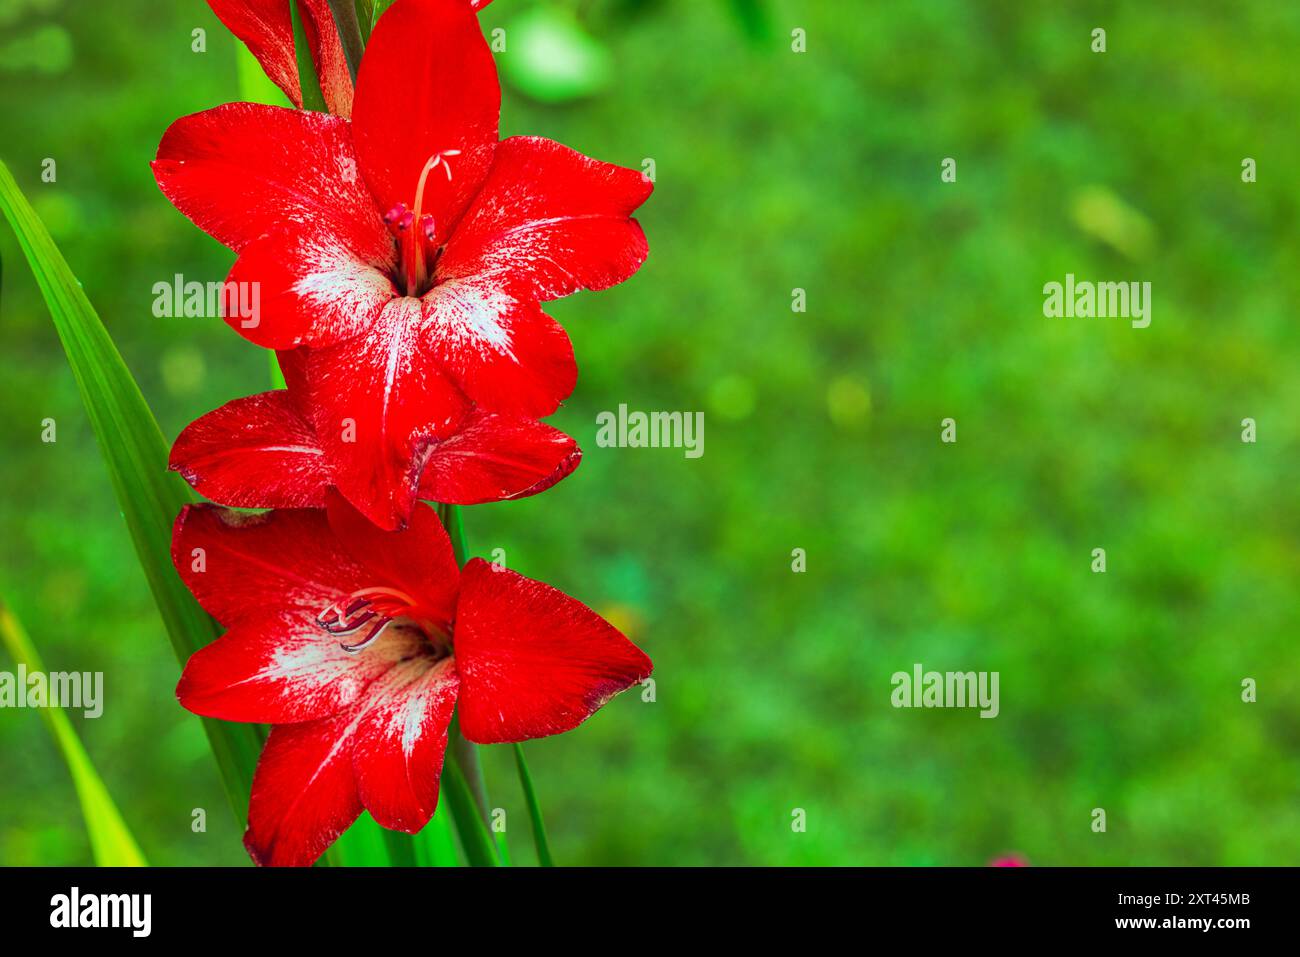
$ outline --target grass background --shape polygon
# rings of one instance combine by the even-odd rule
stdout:
[[[650,238],[651,258],[624,286],[552,305],[574,340],[582,374],[575,394],[551,421],[575,435],[587,456],[578,472],[542,497],[465,510],[472,549],[557,585],[614,619],[656,659],[656,702],[632,692],[575,732],[527,747],[557,856],[563,864],[979,864],[1014,849],[1036,864],[1292,864],[1300,859],[1300,340],[1295,310],[1300,9],[1270,0],[1234,4],[943,2],[862,5],[798,0],[498,1],[483,14],[485,28],[570,10],[608,58],[607,82],[592,95],[548,104],[534,72],[504,58],[537,55],[522,42],[499,55],[507,80],[501,129],[555,138],[606,161],[656,160],[657,190],[640,217]],[[0,150],[82,281],[169,436],[212,407],[267,387],[267,358],[217,320],[153,318],[153,283],[222,279],[232,254],[194,228],[161,197],[147,168],[165,126],[175,117],[238,98],[235,43],[201,2],[0,0]],[[102,719],[72,717],[146,855],[156,864],[247,863],[198,722],[174,703],[176,669],[45,308],[8,229],[0,229],[0,585],[53,670],[104,670],[107,704]],[[89,845],[66,770],[36,715],[0,711],[0,865],[89,862]],[[890,707],[890,675],[913,665],[1001,672],[1001,716]],[[595,414],[625,404],[706,413],[705,452],[597,448]],[[1079,278],[1153,283],[1153,322],[1044,319],[1041,286],[1073,271]],[[485,749],[492,804],[506,808],[514,856],[528,860],[525,809],[505,749]],[[939,443],[939,420],[958,421],[958,443]],[[1090,573],[1091,549],[1108,550],[1108,573]],[[939,161],[958,160],[958,182],[940,183]],[[1258,420],[1259,442],[1240,442],[1241,419]],[[191,809],[208,809],[208,832],[190,832]],[[41,419],[58,421],[58,443],[40,442]],[[1107,29],[1108,52],[1090,52],[1092,28]],[[807,549],[807,572],[791,573],[791,549]],[[807,53],[790,51],[790,30],[807,31]],[[807,312],[791,312],[791,289],[807,290]],[[1259,163],[1256,184],[1240,178],[1243,157]],[[191,30],[207,30],[207,52],[191,52]],[[1260,699],[1241,702],[1240,683],[1255,678]],[[1109,815],[1107,834],[1093,834],[1091,809]],[[793,833],[790,813],[807,810],[807,833]],[[54,158],[59,178],[41,182],[42,159]]]

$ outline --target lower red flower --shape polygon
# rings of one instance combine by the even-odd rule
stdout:
[[[186,507],[176,522],[172,556],[181,576],[204,608],[230,630],[189,660],[176,691],[182,705],[201,716],[274,725],[254,777],[245,844],[257,864],[309,865],[366,809],[384,827],[414,833],[426,824],[435,810],[449,722],[457,705],[461,732],[477,744],[516,741],[570,731],[616,694],[650,675],[652,663],[639,649],[589,608],[553,588],[476,558],[458,570],[447,535],[432,508],[417,505],[408,528],[398,533],[379,530],[332,492],[326,509],[279,510],[250,516],[207,505]]]

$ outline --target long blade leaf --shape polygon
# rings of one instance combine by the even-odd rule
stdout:
[[[144,867],[147,862],[66,714],[60,708],[46,707],[39,710],[67,765],[83,812],[95,863],[102,867]],[[19,621],[6,604],[0,600],[0,639],[15,662],[25,666],[29,672],[46,673],[36,649]]]
[[[541,810],[522,747],[518,742],[513,745],[516,768],[529,812],[535,846],[540,867],[554,867],[554,862],[550,851]]]
[[[194,498],[181,478],[167,470],[168,449],[159,426],[108,333],[71,270],[4,163],[0,161],[0,207],[13,228],[42,293],[69,362],[139,560],[177,656],[182,663],[219,634],[218,626],[199,606],[175,572],[170,559],[171,527],[181,507]],[[245,819],[252,777],[263,739],[259,727],[203,719],[204,728],[220,769],[226,790],[240,823]]]
[[[497,866],[498,860],[492,839],[458,761],[449,748],[444,764],[441,783],[442,799],[447,801],[464,852],[470,864],[477,867]]]

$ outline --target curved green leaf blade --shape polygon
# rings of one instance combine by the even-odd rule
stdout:
[[[147,867],[146,860],[89,757],[71,722],[60,708],[46,707],[39,710],[67,765],[83,812],[95,863],[102,867]],[[46,672],[43,663],[20,622],[4,602],[0,600],[0,639],[15,662],[26,666],[29,672]]]
[[[194,498],[181,478],[167,470],[168,448],[157,423],[110,337],[71,270],[4,163],[0,161],[0,208],[13,228],[48,307],[108,469],[109,477],[139,560],[179,661],[184,664],[190,655],[219,636],[219,626],[199,606],[175,572],[170,559],[171,527],[181,507]],[[202,720],[226,789],[241,825],[246,817],[249,791],[264,736],[260,727]]]

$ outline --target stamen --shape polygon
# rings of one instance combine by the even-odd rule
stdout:
[[[357,599],[347,606],[346,610],[340,611],[342,601],[330,606],[317,618],[317,623],[328,632],[335,634],[346,634],[354,631],[376,614],[372,610],[359,618],[354,617],[357,613],[370,604],[369,600],[363,597]]]
[[[402,203],[396,203],[383,217],[384,221],[390,225],[394,223],[404,215],[407,211],[407,207]]]
[[[376,640],[391,621],[413,610],[416,602],[404,591],[383,587],[370,587],[354,592],[327,607],[317,618],[318,625],[330,635],[347,635],[355,632],[367,623],[377,618],[364,638],[357,643],[340,643],[340,647],[352,654],[358,653]]]
[[[359,642],[351,644],[347,643],[340,643],[340,647],[349,654],[358,654],[374,642],[391,622],[391,618],[383,618],[374,625],[366,636]]]

